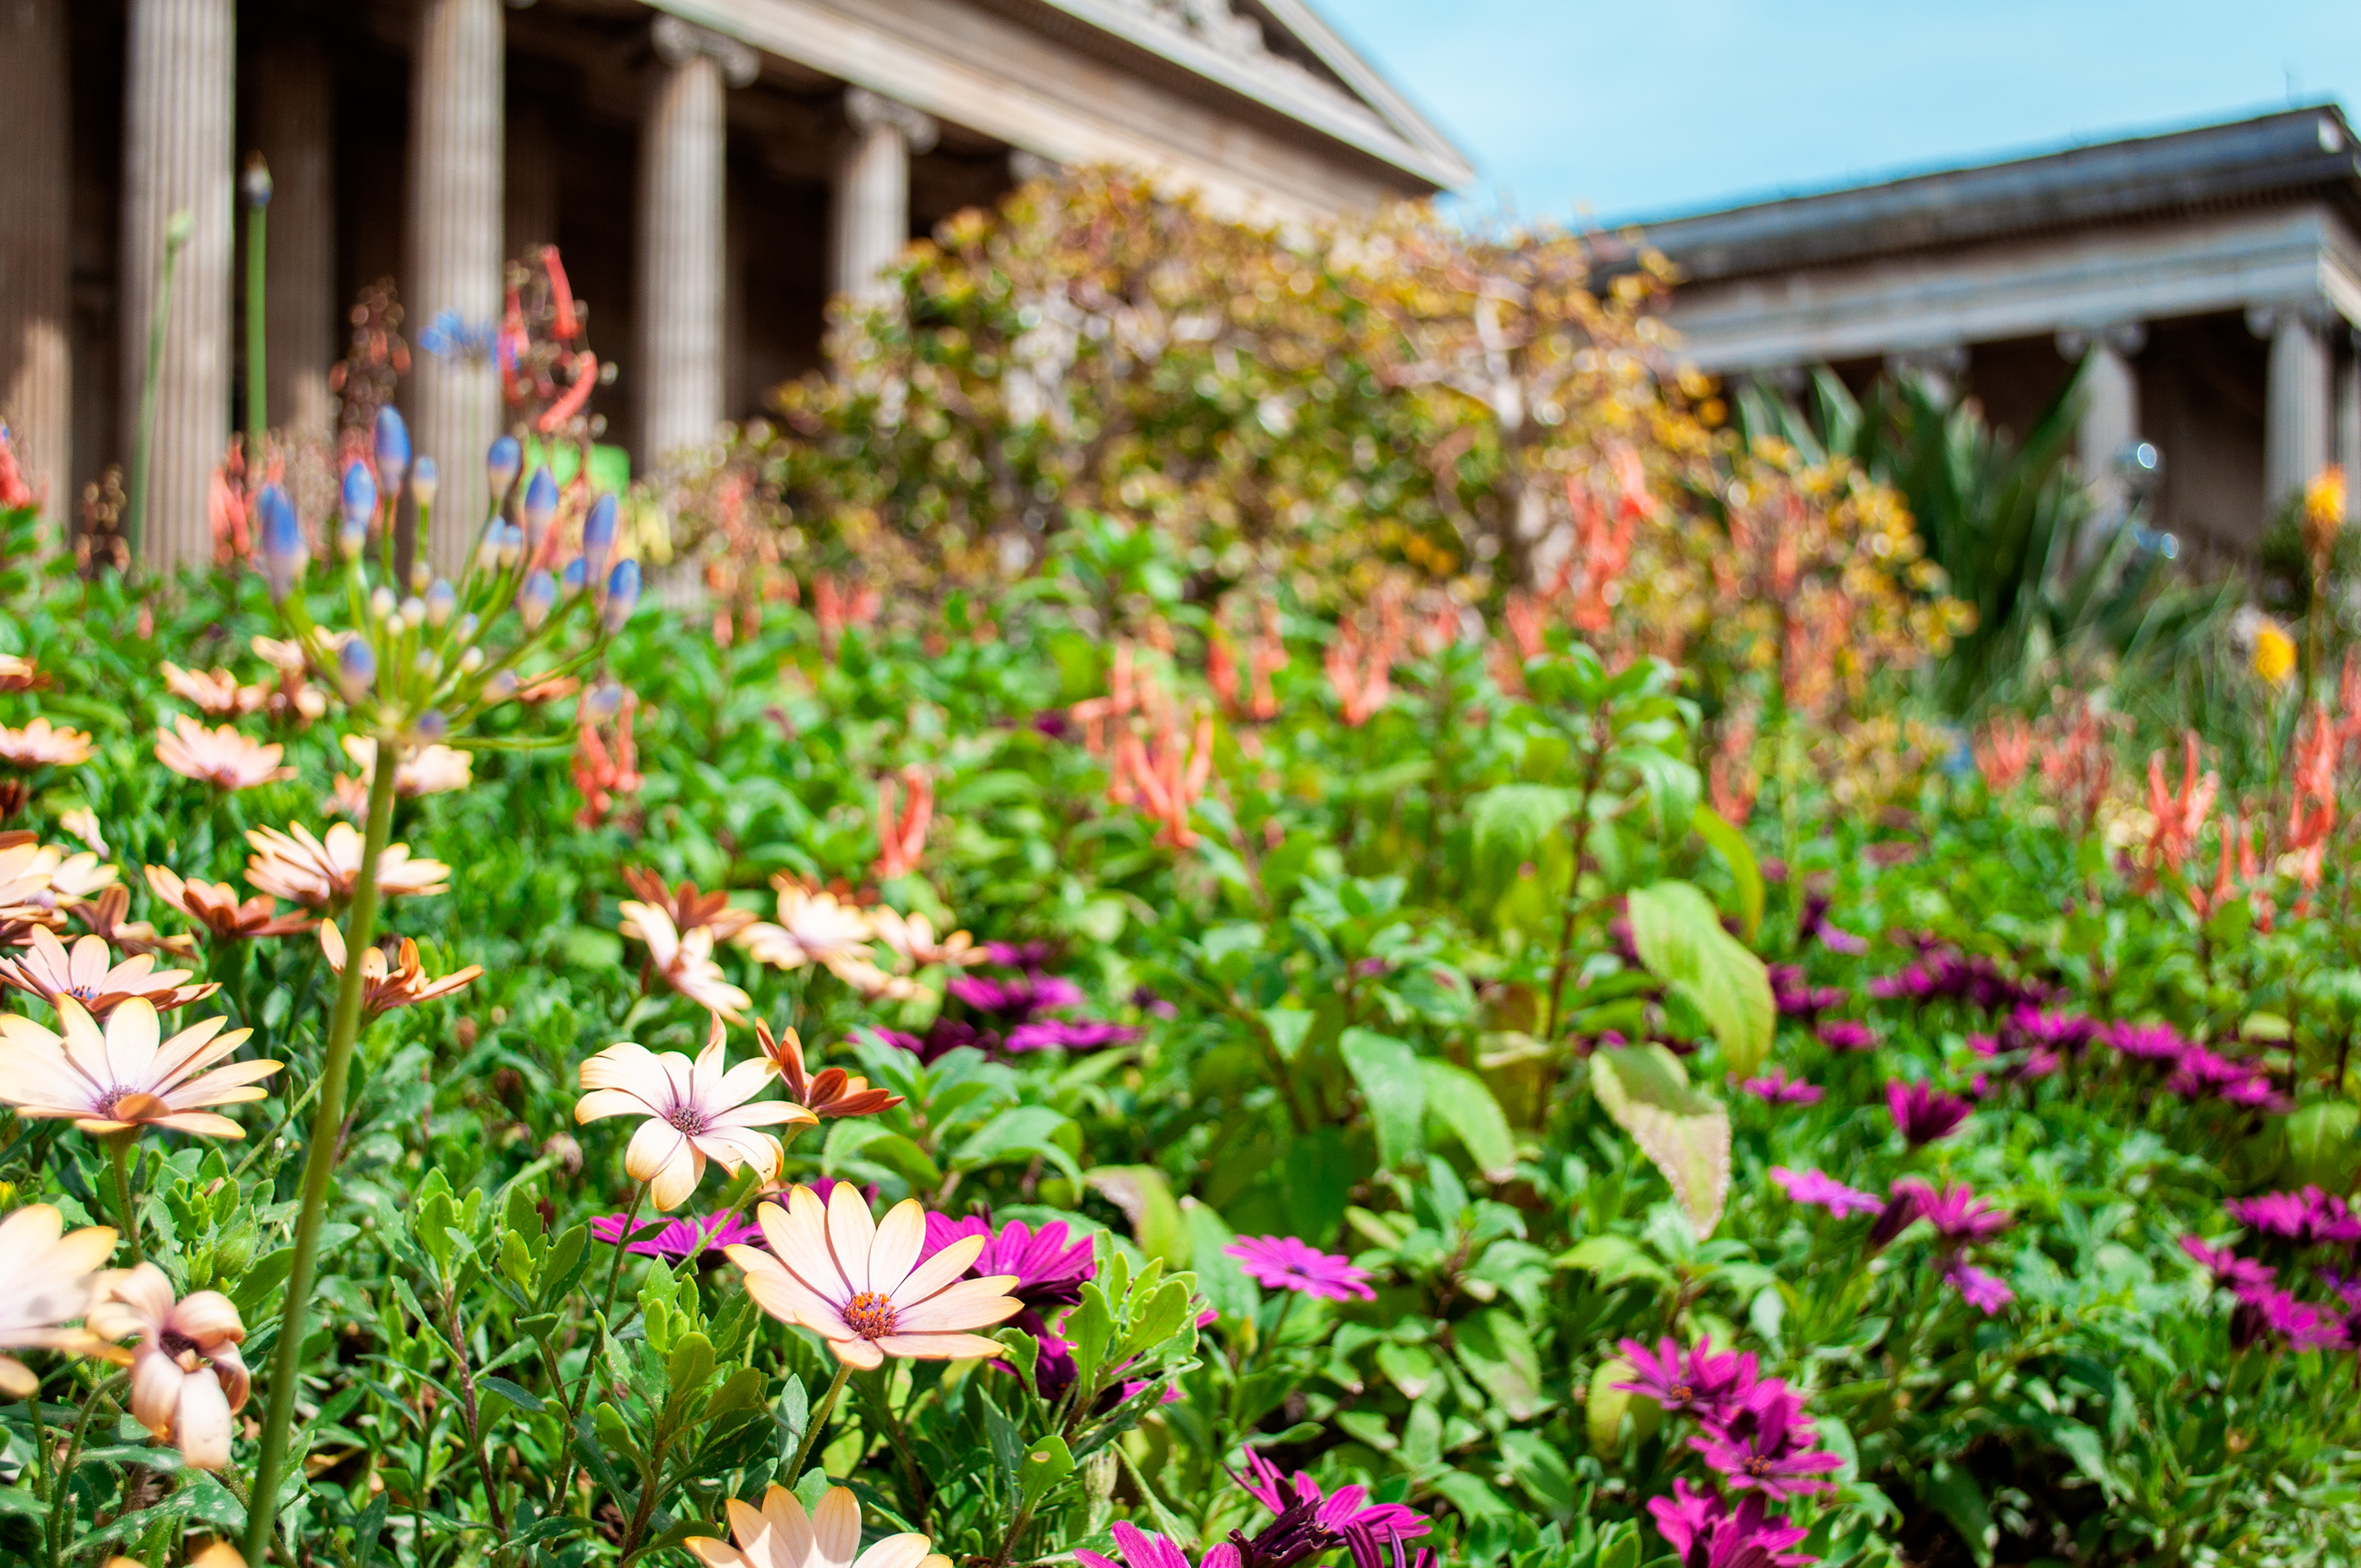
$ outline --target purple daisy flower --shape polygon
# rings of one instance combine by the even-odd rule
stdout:
[[[1049,1049],[1088,1050],[1128,1042],[1140,1036],[1138,1028],[1096,1020],[1040,1019],[1015,1025],[1007,1034],[1003,1049],[1013,1052]]]
[[[2235,1291],[2239,1302],[2231,1318],[2231,1336],[2234,1346],[2243,1350],[2266,1338],[2278,1338],[2295,1350],[2338,1347],[2346,1343],[2342,1320],[2313,1304],[2301,1301],[2286,1291],[2270,1286],[2246,1287]]]
[[[1938,1191],[1928,1184],[1911,1178],[1895,1181],[1893,1190],[1897,1196],[1907,1194],[1915,1204],[1916,1217],[1927,1219],[1945,1245],[1955,1248],[1983,1244],[2009,1228],[2014,1223],[2013,1213],[1993,1208],[1978,1200],[1965,1183],[1953,1183]]]
[[[1665,1336],[1653,1351],[1635,1338],[1619,1341],[1617,1353],[1633,1368],[1633,1380],[1612,1386],[1618,1390],[1640,1394],[1657,1403],[1666,1414],[1691,1413],[1713,1420],[1725,1413],[1735,1398],[1756,1385],[1756,1362],[1752,1354],[1714,1354],[1703,1343],[1684,1351],[1674,1339]]]
[[[926,1233],[919,1255],[922,1261],[965,1236],[985,1236],[985,1245],[968,1271],[968,1277],[1014,1276],[1017,1283],[1006,1291],[1037,1310],[1079,1303],[1082,1284],[1096,1277],[1093,1239],[1086,1234],[1072,1239],[1064,1222],[1052,1222],[1035,1229],[1021,1221],[1010,1220],[995,1229],[987,1217],[955,1218],[930,1212],[926,1215]]]
[[[1097,1552],[1079,1548],[1072,1554],[1086,1568],[1191,1568],[1188,1559],[1177,1545],[1160,1535],[1142,1531],[1127,1520],[1117,1519],[1111,1528],[1122,1564]],[[1195,1568],[1244,1568],[1244,1557],[1238,1546],[1226,1541],[1208,1549]]]
[[[1877,1036],[1866,1022],[1849,1019],[1825,1020],[1817,1025],[1815,1031],[1817,1037],[1832,1049],[1857,1052],[1876,1049]]]
[[[1432,1520],[1401,1504],[1368,1503],[1367,1487],[1351,1484],[1328,1496],[1310,1475],[1299,1472],[1290,1480],[1259,1453],[1246,1450],[1249,1476],[1232,1475],[1234,1480],[1275,1515],[1285,1515],[1291,1505],[1311,1505],[1314,1524],[1341,1534],[1349,1526],[1356,1526],[1382,1537],[1413,1540],[1428,1534]]]
[[[722,1249],[736,1244],[767,1247],[760,1226],[749,1220],[738,1220],[730,1211],[713,1212],[700,1220],[673,1219],[652,1234],[628,1244],[625,1252],[663,1258],[674,1263],[696,1255],[701,1266],[708,1266],[722,1260]],[[610,1245],[621,1243],[630,1218],[622,1213],[592,1218],[588,1225],[593,1238]]]
[[[1988,1316],[1993,1314],[2014,1299],[2014,1291],[1998,1277],[1969,1264],[1962,1258],[1955,1258],[1945,1272],[1944,1278],[1956,1288],[1966,1301]]]
[[[1768,1174],[1791,1201],[1824,1208],[1839,1219],[1876,1212],[1884,1207],[1884,1201],[1871,1193],[1851,1188],[1817,1170],[1797,1171],[1774,1166]]]
[[[2007,1026],[2014,1036],[2029,1045],[2073,1055],[2084,1049],[2098,1036],[2100,1027],[2094,1020],[2081,1014],[2042,1010],[2032,1006],[2020,1006],[2012,1014]]]
[[[1016,1025],[1030,1020],[1035,1014],[1079,1005],[1084,999],[1079,987],[1062,977],[1033,972],[1005,980],[963,975],[949,981],[946,989],[950,995],[978,1012]]]
[[[1806,1104],[1817,1102],[1824,1098],[1824,1090],[1808,1082],[1789,1079],[1783,1069],[1774,1068],[1768,1074],[1741,1081],[1740,1088],[1770,1104]]]
[[[995,966],[1020,969],[1029,972],[1038,972],[1057,957],[1056,945],[1043,941],[1015,943],[1001,941],[987,941],[984,945],[987,960]]]
[[[1675,1478],[1673,1497],[1653,1498],[1646,1506],[1658,1529],[1684,1564],[1697,1563],[1708,1568],[1799,1568],[1817,1560],[1807,1554],[1788,1550],[1806,1536],[1806,1530],[1792,1525],[1784,1515],[1769,1515],[1763,1497],[1752,1494],[1742,1497],[1733,1509],[1714,1493],[1691,1491],[1684,1479]]]
[[[1887,1100],[1892,1117],[1907,1142],[1914,1148],[1950,1135],[1966,1120],[1972,1108],[1969,1101],[1939,1091],[1925,1081],[1910,1082],[1896,1080],[1887,1083]]]
[[[2216,1248],[2192,1234],[2180,1237],[2180,1245],[2189,1256],[2209,1271],[2215,1284],[2235,1289],[2268,1288],[2275,1277],[2276,1269],[2258,1261],[2242,1257],[2226,1248]]]
[[[2103,1037],[2121,1055],[2137,1060],[2175,1063],[2191,1045],[2169,1025],[2117,1023],[2104,1029]]]
[[[1821,1012],[1843,1004],[1849,996],[1841,987],[1811,987],[1804,970],[1797,965],[1771,965],[1768,973],[1772,983],[1774,1005],[1781,1015],[1812,1018]]]
[[[1835,927],[1828,919],[1833,901],[1826,894],[1811,894],[1806,897],[1798,920],[1798,940],[1805,941],[1816,939],[1830,950],[1854,956],[1867,952],[1869,946],[1867,939]]]
[[[1815,1431],[1801,1404],[1782,1379],[1771,1378],[1754,1385],[1728,1420],[1708,1423],[1703,1433],[1689,1440],[1690,1446],[1739,1490],[1759,1489],[1771,1499],[1781,1500],[1805,1493],[1828,1489],[1829,1484],[1816,1477],[1841,1467],[1842,1462],[1835,1453],[1814,1449]]]
[[[1238,1261],[1246,1273],[1266,1288],[1279,1288],[1340,1301],[1351,1299],[1373,1299],[1375,1292],[1367,1282],[1370,1275],[1344,1257],[1324,1254],[1292,1236],[1241,1237],[1223,1249],[1224,1255]]]
[[[2301,1192],[2279,1192],[2225,1201],[2224,1211],[2243,1224],[2269,1234],[2295,1240],[2304,1239],[2308,1232],[2310,1207]]]
[[[931,1065],[952,1050],[962,1047],[988,1048],[994,1038],[963,1021],[938,1016],[923,1037],[905,1031],[868,1025],[859,1031],[881,1042],[915,1054],[924,1065]]]

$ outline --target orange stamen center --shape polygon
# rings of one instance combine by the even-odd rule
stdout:
[[[864,1339],[876,1340],[893,1332],[896,1322],[896,1313],[887,1296],[874,1292],[864,1292],[854,1296],[842,1310],[846,1323]]]

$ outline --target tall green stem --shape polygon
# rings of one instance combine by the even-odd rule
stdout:
[[[193,228],[192,215],[185,210],[173,214],[166,224],[164,258],[150,322],[125,522],[126,540],[135,556],[139,554],[144,543],[150,462],[160,382],[160,369],[179,258]]]
[[[145,1261],[139,1238],[137,1211],[133,1200],[127,1167],[129,1152],[137,1133],[126,1132],[109,1135],[105,1140],[113,1173],[116,1212],[124,1241],[127,1244],[134,1266]]]
[[[840,1360],[833,1378],[820,1400],[810,1410],[808,1423],[785,1475],[790,1489],[798,1481],[840,1398],[851,1372],[851,1365]]]
[[[247,454],[250,487],[259,486],[263,434],[267,427],[266,378],[266,230],[269,180],[257,153],[247,172]]]
[[[302,1372],[302,1349],[316,1273],[316,1257],[342,1128],[350,1063],[361,1020],[363,955],[373,939],[379,896],[376,870],[390,836],[395,776],[402,747],[393,737],[380,736],[372,779],[363,850],[345,932],[348,958],[339,984],[305,1163],[301,1206],[284,1300],[245,1548],[247,1562],[259,1564],[269,1546]]]
[[[566,1416],[569,1424],[577,1423],[598,1365],[605,1353],[608,1327],[624,1262],[641,1209],[649,1190],[647,1181],[639,1182],[615,1245],[616,1253],[598,1311],[593,1320],[593,1340],[570,1398],[566,1400]],[[573,1485],[576,1469],[573,1445],[568,1444],[566,1461],[552,1496],[552,1511],[563,1508]]]

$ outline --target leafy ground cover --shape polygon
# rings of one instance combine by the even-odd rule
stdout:
[[[249,566],[159,587],[38,558],[16,506],[0,677],[1,976],[0,1288],[0,1548],[27,1561],[393,1563],[917,1563],[1628,1568],[1647,1564],[2344,1562],[2356,1529],[2353,1032],[2361,1025],[2348,827],[2361,696],[2319,627],[2221,660],[2209,738],[2133,735],[2090,693],[1962,732],[1933,726],[1901,691],[1908,638],[1867,667],[1823,630],[1908,527],[1887,491],[1762,450],[1763,511],[1719,514],[1741,625],[1685,640],[1677,663],[1617,607],[1635,528],[1700,537],[1640,464],[1602,459],[1566,489],[1590,552],[1554,583],[1478,599],[1394,582],[1364,596],[1278,580],[1209,596],[1191,536],[1076,514],[1015,580],[891,602],[785,557],[750,603],[646,605],[613,501],[495,451],[509,504],[457,586],[394,575],[407,445],[390,418],[321,516],[257,488]]]

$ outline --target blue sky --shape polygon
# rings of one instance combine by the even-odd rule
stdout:
[[[1664,214],[2142,130],[2182,126],[2331,97],[2361,113],[2361,0],[1314,0],[1321,12],[1451,135],[1479,168],[1466,210],[1470,216],[1571,217],[1579,206],[1610,220]]]

